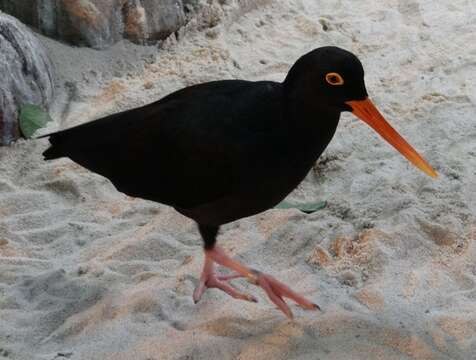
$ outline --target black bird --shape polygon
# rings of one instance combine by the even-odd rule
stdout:
[[[244,277],[264,289],[268,296],[289,318],[293,314],[282,298],[289,298],[305,309],[320,308],[271,276],[248,267],[229,257],[215,242],[220,225],[262,212],[273,207],[284,199],[304,178],[331,140],[336,130],[341,112],[350,111],[367,123],[415,165],[434,178],[437,173],[384,119],[368,98],[364,82],[364,71],[361,63],[354,54],[336,47],[321,47],[303,56],[293,65],[283,82],[228,80],[210,82],[184,88],[148,105],[109,116],[72,128],[48,135],[52,146],[43,153],[46,160],[67,157],[86,168],[109,179],[119,191],[132,196],[167,204],[196,222],[204,242],[205,263],[198,287],[194,291],[193,298],[196,303],[207,288],[218,288],[235,298],[256,301],[254,297],[240,292],[228,283],[231,278]],[[215,262],[236,272],[229,276],[217,276],[214,271]]]

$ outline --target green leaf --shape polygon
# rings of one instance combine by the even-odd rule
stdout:
[[[20,129],[23,135],[27,138],[31,138],[36,131],[41,128],[45,127],[48,122],[52,120],[49,114],[40,107],[36,105],[30,104],[24,104],[20,109],[19,123]]]
[[[305,213],[311,214],[312,213],[325,208],[327,205],[327,201],[312,202],[297,204],[293,204],[286,201],[283,201],[274,208],[281,209],[288,209],[295,208]]]

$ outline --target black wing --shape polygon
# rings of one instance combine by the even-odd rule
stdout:
[[[230,80],[201,84],[180,90],[150,105],[116,114],[50,135],[51,147],[43,153],[46,159],[68,157],[82,166],[111,180],[118,190],[135,197],[139,197],[186,209],[215,201],[234,193],[242,185],[242,173],[247,171],[263,145],[263,139],[277,129],[283,118],[281,85],[273,82],[253,82]]]

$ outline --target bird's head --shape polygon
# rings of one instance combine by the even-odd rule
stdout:
[[[332,112],[350,111],[360,119],[369,125],[413,164],[431,177],[436,177],[437,173],[433,169],[391,126],[380,113],[369,98],[366,89],[364,79],[364,70],[360,61],[354,54],[337,47],[321,47],[310,52],[299,59],[291,69],[284,84],[298,90],[298,92],[312,99],[326,110]]]

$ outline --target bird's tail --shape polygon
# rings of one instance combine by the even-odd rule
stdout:
[[[61,145],[63,140],[61,134],[62,133],[51,133],[53,134],[49,134],[38,137],[39,138],[49,137],[49,141],[51,145],[47,150],[43,152],[44,159],[47,160],[51,160],[59,158],[64,156]]]

